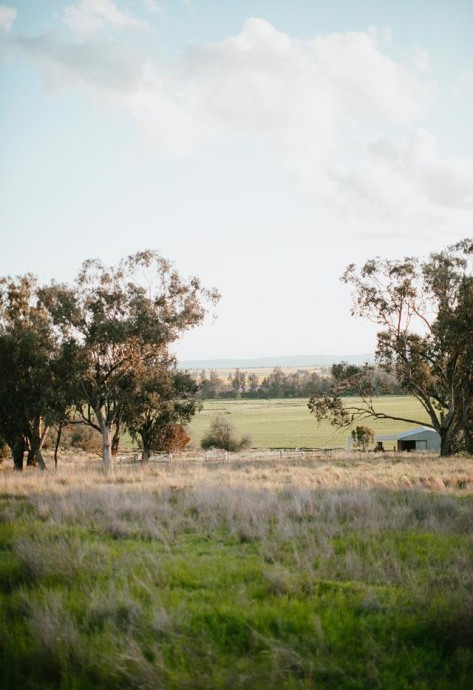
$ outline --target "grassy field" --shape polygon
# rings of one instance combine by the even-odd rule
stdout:
[[[440,459],[429,455],[320,454],[304,460],[233,458],[225,462],[177,462],[118,468],[114,476],[103,476],[97,459],[68,457],[56,472],[29,470],[20,475],[6,468],[0,475],[0,686],[9,690],[61,690],[217,688],[362,690],[369,687],[387,690],[470,690],[473,671],[473,468],[470,458]]]
[[[254,447],[281,448],[327,448],[346,447],[350,430],[337,431],[328,421],[318,426],[313,416],[309,413],[306,399],[281,399],[279,400],[221,400],[205,401],[203,410],[194,418],[190,427],[192,440],[197,446],[210,425],[212,418],[218,415],[228,415],[240,434],[249,434],[252,438]],[[407,396],[384,396],[379,399],[379,410],[398,416],[412,417],[427,421],[427,417],[420,405],[414,398]],[[379,434],[388,434],[395,433],[411,428],[415,425],[387,420],[369,420],[364,423],[371,427]]]

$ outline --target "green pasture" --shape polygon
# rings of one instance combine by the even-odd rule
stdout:
[[[18,497],[3,495],[0,502],[0,687],[10,690],[150,690],[165,689],[344,690],[470,690],[473,671],[473,630],[471,498],[404,492],[285,491],[280,493],[211,487],[176,492],[134,488],[130,490],[109,484],[89,492],[76,489],[62,495]]]
[[[203,435],[207,432],[214,417],[220,415],[228,415],[240,434],[250,434],[254,447],[273,448],[330,448],[345,447],[351,431],[346,429],[339,431],[328,422],[318,425],[315,419],[308,411],[306,399],[238,400],[219,400],[205,401],[202,411],[196,415],[190,426],[191,439],[198,446]],[[377,399],[376,409],[389,414],[428,421],[427,415],[415,398],[408,396],[383,396]],[[376,434],[394,434],[414,427],[417,425],[389,420],[367,420],[362,423],[372,427]],[[353,403],[356,398],[347,398],[348,404]],[[390,447],[389,442],[385,444],[386,450]]]

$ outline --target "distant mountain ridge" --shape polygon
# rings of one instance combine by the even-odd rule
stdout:
[[[295,355],[268,357],[245,359],[213,359],[191,360],[182,361],[178,363],[179,369],[246,369],[284,367],[294,367],[327,366],[344,361],[354,364],[361,364],[374,361],[374,356],[371,352],[367,354],[353,355]]]

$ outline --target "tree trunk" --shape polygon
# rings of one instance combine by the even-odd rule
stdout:
[[[55,446],[54,457],[54,463],[55,469],[57,469],[58,461],[58,451],[59,449],[62,432],[63,427],[63,423],[61,422],[58,429],[57,434]]]
[[[26,465],[30,467],[34,467],[38,466],[38,463],[35,457],[35,454],[31,446],[28,450],[27,456],[27,460]]]
[[[466,452],[470,455],[473,455],[473,425],[469,424],[465,429],[465,435],[464,433],[465,442],[465,448]]]
[[[39,416],[34,421],[32,427],[28,429],[28,435],[29,449],[27,465],[38,465],[41,470],[45,470],[46,466],[41,451],[45,439],[48,431],[49,427],[43,427],[42,420]]]
[[[473,405],[469,405],[465,417],[465,421],[463,425],[463,443],[464,449],[469,455],[473,455]],[[473,389],[469,394],[470,399],[473,400]]]
[[[443,457],[447,457],[451,455],[455,452],[454,445],[454,438],[452,438],[451,427],[441,428],[439,432],[441,441],[440,448],[440,455]]]
[[[118,451],[120,440],[120,425],[118,422],[115,426],[115,430],[112,438],[111,445],[111,449],[112,457],[116,455]]]
[[[38,467],[42,470],[46,470],[46,465],[43,458],[41,451],[41,444],[37,440],[34,433],[30,439],[31,451],[35,460],[37,460]]]
[[[40,469],[42,470],[46,470],[48,468],[47,467],[44,461],[40,447],[39,446],[36,452],[36,455]]]
[[[140,433],[142,448],[141,463],[146,464],[148,463],[151,455],[151,436],[148,432],[144,426]]]
[[[105,473],[113,472],[113,458],[111,450],[112,445],[111,440],[111,426],[106,419],[101,408],[99,408],[94,410],[100,429],[102,437],[102,466]]]
[[[102,462],[104,471],[107,473],[111,472],[113,469],[113,458],[111,450],[111,429],[109,425],[105,424],[101,427],[102,437]]]
[[[13,457],[14,465],[14,469],[17,471],[23,471],[23,464],[25,448],[25,444],[22,438],[19,442],[15,442],[11,445],[11,449]]]

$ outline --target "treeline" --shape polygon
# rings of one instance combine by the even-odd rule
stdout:
[[[86,427],[100,434],[104,470],[110,470],[124,430],[139,444],[145,461],[153,451],[181,448],[189,441],[184,425],[189,422],[200,404],[197,396],[198,386],[189,374],[179,371],[170,347],[185,331],[201,323],[210,304],[215,303],[219,296],[215,291],[203,288],[197,278],[183,279],[169,262],[152,250],[127,257],[116,266],[107,267],[95,260],[86,261],[72,285],[52,283],[41,286],[33,275],[0,278],[0,460],[9,449],[16,469],[22,470],[24,462],[46,468],[42,451],[48,441],[55,446],[55,460],[66,428],[71,439],[71,428]]]
[[[261,378],[255,373],[237,369],[225,378],[220,375],[217,370],[202,370],[199,374],[195,375],[195,379],[199,386],[199,395],[202,400],[221,398],[267,399],[272,398],[305,398],[315,395],[328,395],[349,365],[344,363],[334,365],[322,373],[300,369],[295,372],[285,373],[282,368],[276,367],[268,375]],[[369,365],[366,370],[373,387],[374,395],[401,394],[402,390],[394,378],[377,368]],[[358,395],[358,389],[354,386],[345,390],[345,395]]]

